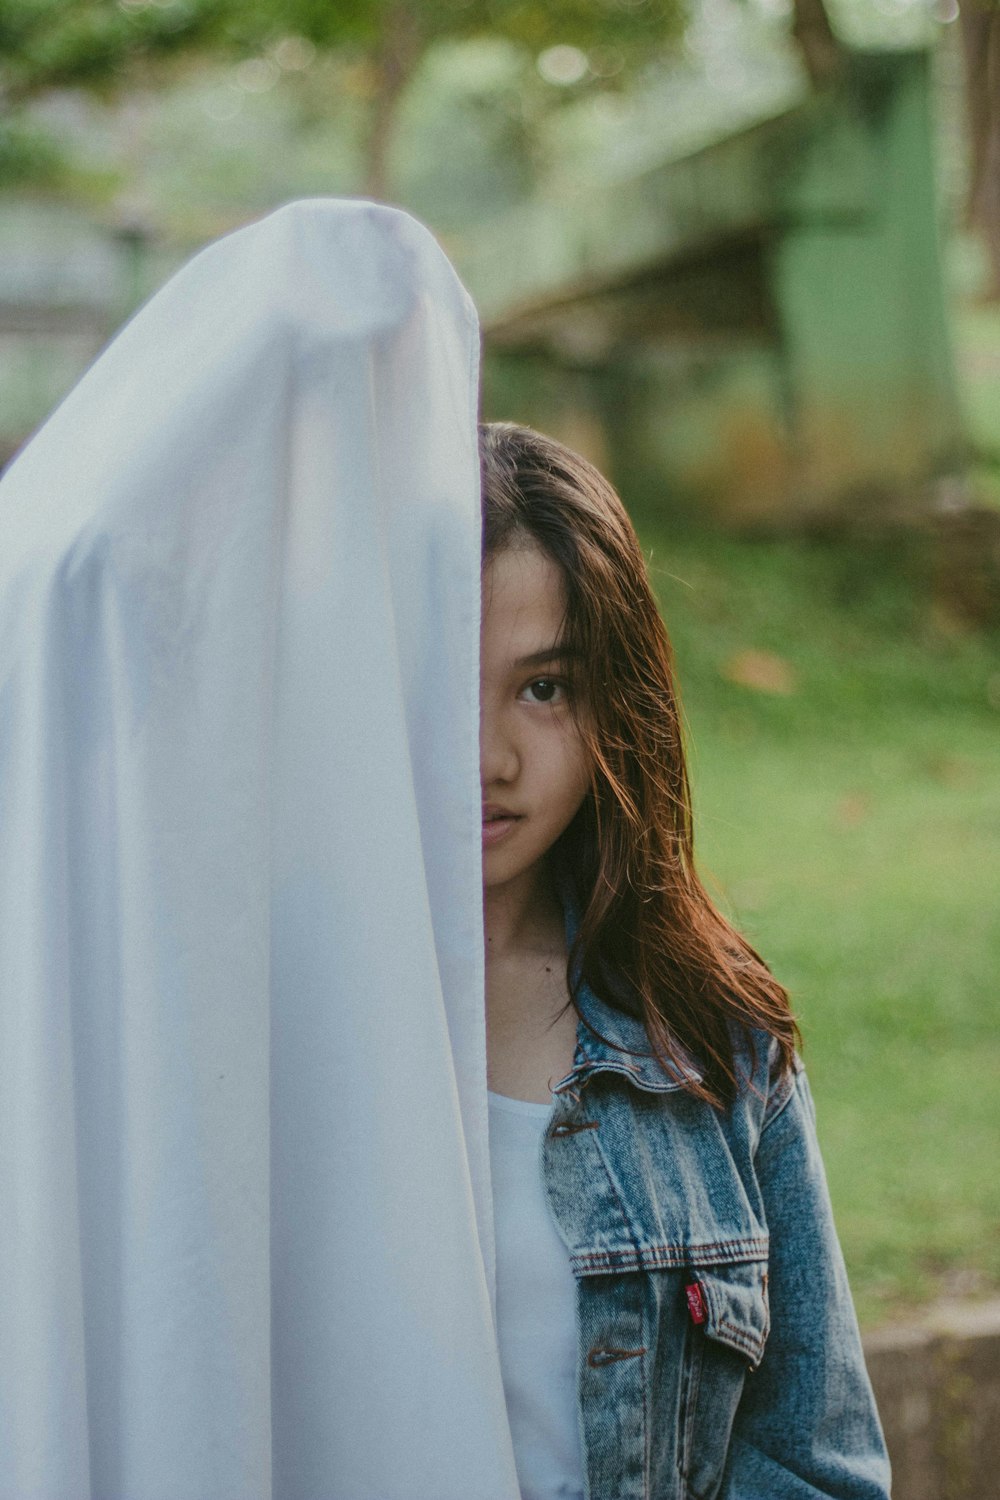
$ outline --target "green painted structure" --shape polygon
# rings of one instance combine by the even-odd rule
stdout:
[[[937,479],[961,470],[964,454],[942,286],[932,148],[930,59],[924,52],[849,54],[840,86],[718,144],[600,189],[569,183],[452,250],[480,308],[486,333],[484,409],[488,417],[523,419],[563,437],[607,467],[632,502],[713,516],[733,526],[765,527],[924,507]]]

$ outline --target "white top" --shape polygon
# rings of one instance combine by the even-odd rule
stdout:
[[[490,1148],[495,1225],[498,1338],[502,1373],[522,1500],[581,1500],[584,1494],[578,1407],[576,1288],[567,1253],[554,1223],[545,1193],[541,1163],[542,1141],[552,1106],[489,1093]]]

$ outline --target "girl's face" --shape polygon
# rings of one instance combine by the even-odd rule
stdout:
[[[561,570],[535,545],[527,542],[505,549],[491,559],[484,569],[481,650],[481,767],[484,886],[489,891],[522,879],[532,882],[541,877],[544,858],[578,811],[590,787],[590,759],[581,735],[568,681],[568,653],[559,645],[566,607]]]

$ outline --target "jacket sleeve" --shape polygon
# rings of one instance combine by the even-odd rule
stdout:
[[[769,1289],[771,1328],[762,1363],[747,1379],[734,1425],[721,1495],[724,1500],[888,1500],[890,1479],[889,1463],[869,1381],[816,1136],[814,1106],[805,1073],[800,1066],[777,1097],[772,1093],[758,1145],[756,1164],[770,1235]]]

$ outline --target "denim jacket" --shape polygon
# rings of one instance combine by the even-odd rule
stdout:
[[[542,1147],[543,1176],[549,1201],[578,1282],[579,1408],[588,1500],[886,1500],[889,1468],[833,1222],[805,1072],[780,1075],[768,1037],[736,1102],[724,1114],[692,1096],[651,1056],[643,1024],[581,989],[574,1069],[552,1089],[555,1102]]]

